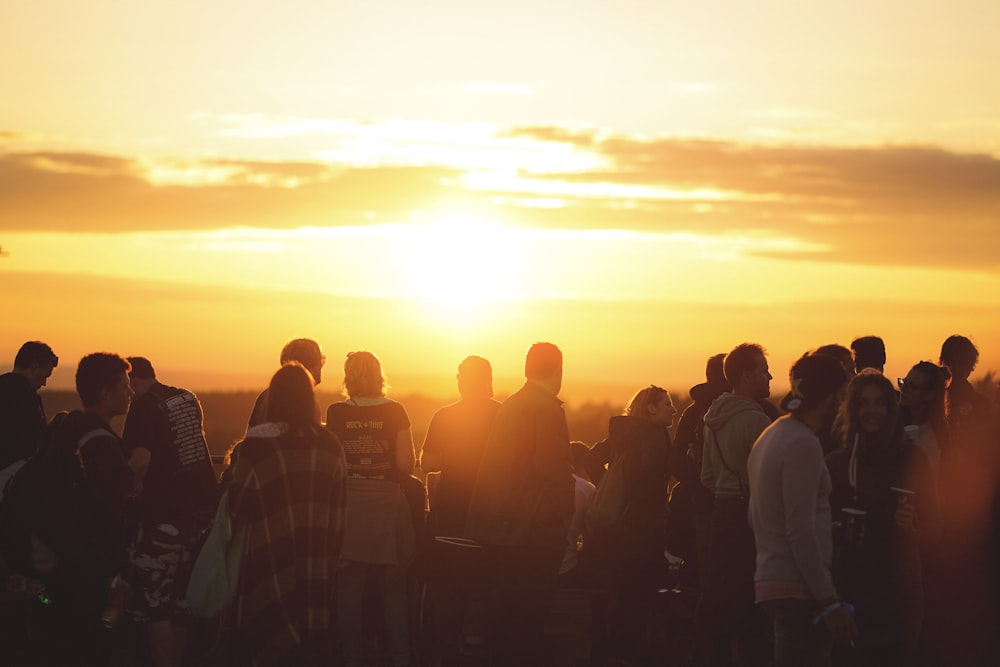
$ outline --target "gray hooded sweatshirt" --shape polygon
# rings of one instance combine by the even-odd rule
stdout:
[[[701,472],[701,483],[718,497],[748,497],[749,489],[747,470],[747,461],[751,448],[760,434],[771,422],[756,400],[726,392],[716,398],[705,415],[704,447]]]

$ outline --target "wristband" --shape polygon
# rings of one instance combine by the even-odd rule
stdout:
[[[838,600],[827,605],[814,616],[811,622],[815,625],[827,615],[839,609],[844,609],[849,615],[853,615],[855,610],[854,606],[852,604]]]

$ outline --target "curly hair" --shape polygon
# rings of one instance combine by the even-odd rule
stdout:
[[[885,443],[888,448],[903,442],[904,435],[903,426],[896,392],[891,381],[875,369],[865,369],[850,380],[844,400],[841,404],[836,423],[836,427],[842,438],[842,446],[848,447],[852,445],[856,435],[860,435],[859,422],[859,414],[863,390],[870,386],[879,390],[885,400],[887,411],[885,423],[880,432],[871,436],[872,442]]]

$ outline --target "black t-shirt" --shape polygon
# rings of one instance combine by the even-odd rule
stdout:
[[[439,456],[441,474],[432,505],[435,527],[442,534],[461,535],[464,529],[468,507],[491,426],[501,404],[493,399],[479,400],[464,400],[440,409],[432,416],[421,451]]]
[[[166,386],[157,382],[147,392],[133,401],[125,423],[123,438],[127,457],[136,447],[147,448],[151,454],[149,469],[144,479],[140,502],[142,518],[151,523],[169,522],[174,524],[191,520],[196,515],[211,514],[217,501],[217,485],[203,429],[203,415],[201,406],[196,396],[187,390]]]
[[[330,404],[327,413],[327,428],[340,439],[346,454],[348,477],[375,479],[397,479],[400,473],[395,469],[394,457],[397,434],[411,425],[402,404],[387,399],[386,402],[371,405],[349,401]]]

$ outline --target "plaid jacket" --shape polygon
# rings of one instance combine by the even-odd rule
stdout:
[[[251,429],[234,452],[233,481],[229,488],[229,509],[235,521],[247,523],[251,532],[243,561],[235,612],[241,647],[250,665],[304,664],[306,657],[327,651],[330,643],[330,608],[335,572],[341,547],[345,514],[345,486],[346,464],[343,449],[335,436],[319,428],[307,437],[291,434],[286,424],[265,423]]]

